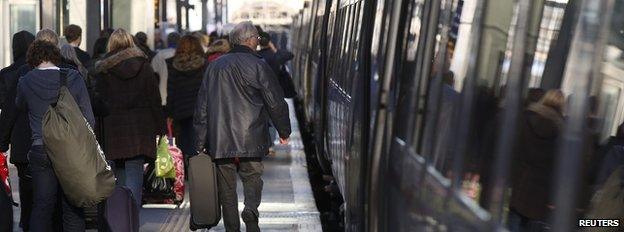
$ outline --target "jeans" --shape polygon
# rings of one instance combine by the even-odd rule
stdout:
[[[551,230],[550,225],[545,222],[528,218],[522,215],[515,210],[514,209],[510,209],[508,214],[507,225],[510,232],[546,232]]]
[[[278,133],[276,129],[271,122],[269,125],[269,132],[271,141],[270,145],[271,147],[274,146],[275,142],[276,139],[277,141]]]
[[[34,232],[47,231],[52,231],[53,227],[53,215],[57,207],[59,198],[61,199],[62,215],[62,223],[64,231],[84,231],[85,227],[84,214],[83,209],[70,205],[63,193],[53,169],[51,162],[43,146],[32,146],[29,155],[30,169],[32,177],[33,193],[33,206],[30,221],[30,230]]]
[[[129,159],[117,160],[112,164],[113,171],[117,179],[117,186],[123,186],[128,187],[131,191],[138,207],[140,210],[142,203],[143,175],[144,175],[144,156],[138,156]]]
[[[30,215],[32,211],[33,199],[33,194],[32,177],[28,163],[18,163],[14,165],[16,166],[19,180],[18,185],[19,189],[20,207],[21,212],[20,217],[20,221],[19,226],[25,231],[29,231],[29,227]]]
[[[257,218],[259,217],[258,208],[261,202],[261,198],[263,183],[261,178],[263,171],[263,165],[260,158],[240,158],[240,162],[238,168],[234,162],[234,159],[230,158],[228,159],[219,159],[215,160],[217,169],[217,179],[219,199],[222,208],[222,212],[225,228],[229,232],[240,231],[240,222],[238,212],[238,197],[236,191],[236,174],[238,174],[243,184],[244,194],[244,206],[243,214],[247,214],[252,216],[252,220],[248,220],[243,216],[248,232],[259,231]]]

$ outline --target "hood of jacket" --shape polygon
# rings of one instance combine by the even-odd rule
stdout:
[[[557,137],[563,127],[564,120],[563,116],[559,112],[552,108],[538,103],[532,103],[527,109],[528,111],[534,113],[527,116],[527,122],[529,126],[531,131],[541,138],[550,139]]]
[[[30,45],[35,39],[34,35],[27,31],[21,31],[13,35],[12,44],[13,58],[14,62],[16,62],[20,59],[25,59],[27,51]]]
[[[220,53],[227,53],[231,49],[230,45],[228,41],[224,39],[220,39],[212,43],[208,48],[206,52],[207,54]]]
[[[60,86],[60,76],[58,70],[45,70],[33,69],[22,79],[25,79],[24,85],[32,91],[32,93],[40,99],[46,101],[53,100],[57,99]],[[67,79],[68,87],[72,85],[77,79],[82,78],[80,74],[76,70],[68,69],[64,69],[67,70]]]
[[[177,55],[172,58],[171,59],[172,66],[177,70],[183,72],[187,72],[200,70],[206,64],[206,60],[203,56],[199,55],[188,55],[184,54],[186,55]]]
[[[145,53],[138,48],[134,47],[133,48],[129,48],[108,56],[102,59],[95,64],[96,73],[107,73],[111,74],[116,77],[124,79],[130,79],[138,76],[141,71],[145,62],[148,62]]]

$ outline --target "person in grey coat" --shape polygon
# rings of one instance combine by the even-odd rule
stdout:
[[[287,144],[291,131],[288,107],[279,83],[270,67],[254,50],[258,45],[258,32],[251,22],[241,22],[230,32],[230,41],[234,46],[231,51],[213,62],[208,67],[198,95],[198,101],[194,116],[194,127],[196,135],[196,146],[197,154],[205,152],[214,158],[217,166],[217,176],[218,192],[226,231],[240,231],[240,225],[237,205],[236,182],[236,173],[240,176],[244,188],[245,206],[241,216],[246,225],[248,231],[259,231],[258,220],[263,182],[261,178],[263,170],[262,158],[267,155],[271,144],[268,125],[270,120],[277,129],[282,144]]]

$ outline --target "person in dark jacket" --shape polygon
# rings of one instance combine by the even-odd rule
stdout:
[[[50,29],[43,29],[38,32],[37,33],[35,39],[37,41],[46,41],[57,46],[59,43],[59,39],[58,34],[54,31]],[[26,75],[29,71],[30,71],[35,68],[28,64],[23,64],[18,70],[18,76],[22,77]],[[78,70],[78,68],[74,65],[68,63],[63,59],[61,59],[61,61],[58,65],[59,68]]]
[[[156,56],[156,52],[150,49],[147,43],[147,35],[143,32],[137,32],[134,37],[136,46],[144,52],[148,58],[148,59],[151,63],[152,58],[155,56]]]
[[[163,116],[158,89],[158,83],[153,70],[144,53],[134,45],[133,37],[123,29],[118,29],[110,35],[107,51],[109,55],[96,64],[96,93],[108,108],[108,115],[103,118],[103,146],[106,153],[106,159],[114,161],[113,169],[117,178],[117,184],[129,187],[135,197],[136,203],[140,207],[142,200],[143,166],[147,158],[154,159],[156,152],[156,136],[162,134]]]
[[[63,75],[66,79],[66,85],[82,112],[86,120],[90,125],[94,125],[94,119],[87,90],[82,77],[77,71],[69,69],[59,69],[61,58],[60,51],[54,44],[44,41],[35,41],[29,48],[27,56],[28,63],[35,68],[19,80],[15,105],[19,108],[26,111],[29,116],[29,123],[32,130],[32,145],[28,155],[34,190],[33,208],[30,220],[30,231],[48,231],[52,229],[53,215],[57,205],[57,199],[61,199],[63,219],[63,230],[68,231],[84,231],[85,225],[83,209],[70,205],[64,195],[58,196],[62,191],[47,154],[42,137],[42,123],[43,117],[50,105],[56,102],[58,98],[58,93]]]
[[[230,42],[235,45],[230,52],[210,64],[206,72],[198,97],[197,109],[195,110],[194,123],[197,153],[203,152],[213,157],[216,163],[219,198],[222,208],[225,227],[227,231],[238,231],[240,227],[236,189],[236,173],[240,175],[243,184],[245,199],[245,206],[241,216],[246,225],[248,231],[260,231],[258,224],[258,207],[260,203],[263,183],[261,177],[263,171],[262,158],[267,155],[270,144],[268,125],[270,120],[279,132],[281,144],[287,144],[291,131],[288,106],[283,97],[283,93],[275,76],[271,69],[254,50],[258,44],[258,32],[251,22],[246,21],[236,25],[230,34]],[[238,167],[234,162],[237,158],[239,162]]]
[[[30,172],[28,168],[28,159],[27,155],[31,145],[31,134],[29,125],[28,116],[24,111],[17,110],[15,103],[17,91],[17,84],[20,77],[17,74],[19,67],[26,64],[26,53],[28,48],[35,38],[32,34],[26,31],[20,31],[13,36],[12,44],[14,63],[0,71],[0,82],[6,95],[4,99],[0,116],[0,152],[7,152],[11,146],[10,162],[17,167],[19,196],[20,200],[20,227],[25,231],[29,231],[29,222],[32,205],[32,180]]]
[[[294,58],[294,54],[292,52],[282,49],[276,49],[268,33],[264,32],[259,34],[261,38],[260,42],[261,50],[257,53],[264,58],[274,72],[276,77],[278,78],[279,83],[282,88],[286,98],[292,98],[296,96],[296,91],[290,74],[285,66],[287,62]]]
[[[168,116],[172,118],[179,134],[176,141],[185,156],[185,163],[188,164],[187,157],[194,154],[193,114],[197,103],[197,96],[207,64],[202,47],[198,38],[190,35],[185,35],[179,40],[174,57],[166,60],[168,67],[168,82],[167,86],[168,94],[167,107]]]
[[[512,178],[512,190],[509,220],[510,231],[524,231],[528,228],[545,227],[551,213],[555,207],[551,197],[553,190],[552,177],[554,173],[557,151],[558,140],[563,126],[563,108],[565,104],[565,98],[562,92],[558,90],[549,90],[538,103],[531,104],[520,118],[518,141],[516,145]]]
[[[71,45],[74,49],[76,53],[77,57],[81,64],[85,64],[85,65],[89,63],[91,59],[91,56],[86,52],[79,48],[82,41],[82,28],[76,25],[72,24],[67,26],[66,26],[63,32],[64,35],[69,45]]]

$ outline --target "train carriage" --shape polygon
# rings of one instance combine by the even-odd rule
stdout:
[[[555,230],[568,231],[575,228],[575,218],[569,216],[576,205],[575,199],[581,192],[583,174],[578,167],[584,166],[587,147],[604,143],[624,120],[624,77],[622,17],[612,13],[624,10],[621,1],[602,0],[347,0],[314,0],[308,2],[293,22],[291,46],[296,55],[292,65],[298,94],[297,104],[311,141],[307,141],[324,172],[334,176],[344,202],[344,225],[346,231],[478,231],[499,230],[505,227],[512,162],[517,133],[527,96],[532,89],[561,89],[567,97],[566,118],[554,168],[552,198],[560,206],[553,211],[551,225]],[[588,142],[594,134],[598,139]]]

